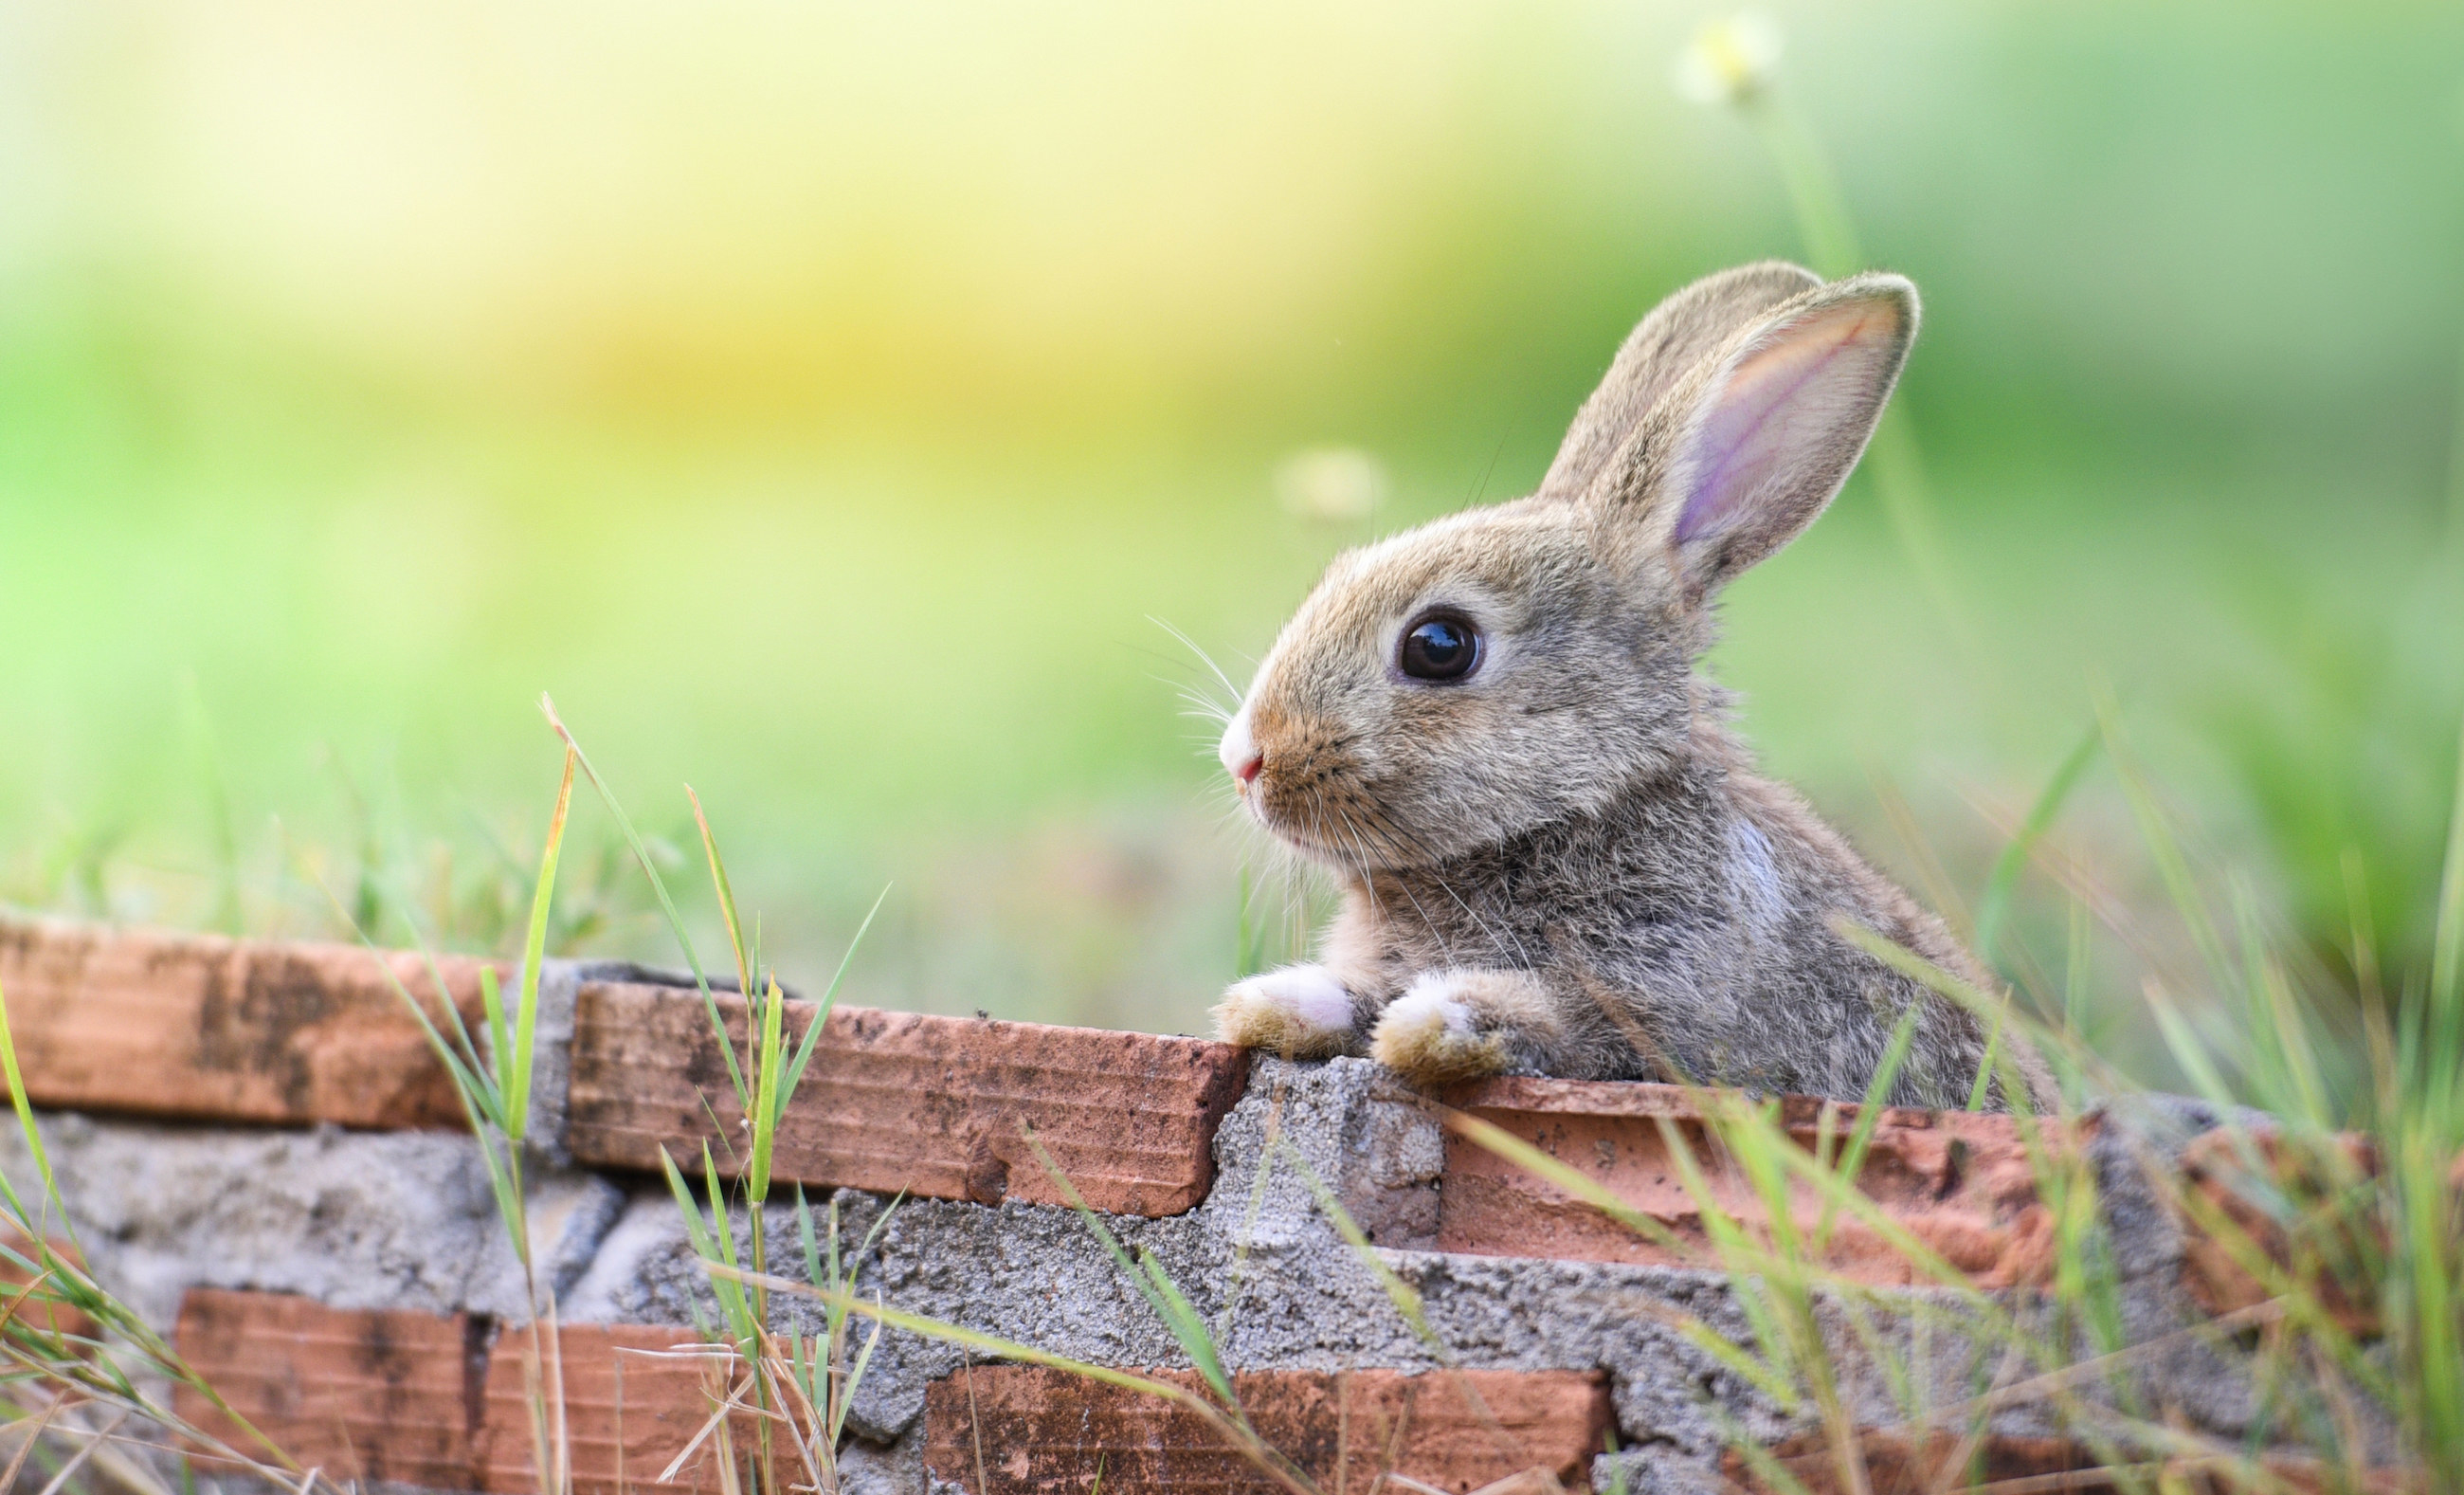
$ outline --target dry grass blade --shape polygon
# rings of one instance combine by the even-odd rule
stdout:
[[[128,1413],[124,1409],[100,1428],[86,1435],[86,1446],[72,1454],[42,1489],[42,1495],[57,1495],[77,1471],[86,1467],[86,1462],[103,1443],[103,1439],[116,1433],[122,1422],[128,1420]],[[308,1478],[316,1478],[316,1470],[308,1470]],[[299,1495],[308,1495],[303,1484]]]
[[[1008,1360],[1057,1370],[1090,1380],[1170,1401],[1198,1417],[1218,1438],[1292,1495],[1324,1495],[1314,1482],[1250,1430],[1228,1417],[1208,1399],[1181,1386],[1058,1354],[958,1326],[866,1302],[843,1288],[829,1289],[777,1277],[759,1278],[759,1284],[774,1292],[819,1301],[902,1330]],[[705,1259],[704,1266],[712,1275],[753,1286],[759,1275]]]
[[[729,1417],[740,1409],[740,1396],[732,1395],[718,1402],[709,1417],[653,1483],[673,1484],[677,1476],[702,1444],[715,1436]],[[680,1347],[666,1350],[629,1350],[624,1352],[646,1358],[700,1363],[721,1360],[732,1366],[737,1356],[732,1347]]]
[[[0,1490],[12,1491],[16,1489],[19,1475],[44,1432],[61,1408],[60,1398],[55,1398],[46,1403],[39,1417],[32,1419],[35,1425],[27,1431],[24,1440],[11,1459],[5,1475],[0,1475]],[[11,1425],[12,1429],[29,1419],[20,1418],[18,1423]]]

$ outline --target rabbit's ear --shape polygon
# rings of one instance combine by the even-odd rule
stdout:
[[[1813,272],[1782,261],[1763,261],[1712,274],[1672,294],[1648,314],[1620,347],[1600,385],[1581,408],[1536,494],[1543,499],[1574,499],[1589,491],[1648,412],[1686,373],[1746,325],[1784,302],[1822,284]]]
[[[1913,284],[1899,276],[1876,273],[1845,279],[1797,299],[1738,337],[1695,373],[1652,434],[1626,456],[1649,480],[1642,498],[1646,522],[1665,541],[1691,593],[1700,598],[1783,546],[1815,520],[1837,493],[1878,424],[1916,330],[1920,305]]]

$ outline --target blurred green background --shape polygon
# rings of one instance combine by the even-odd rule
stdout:
[[[0,11],[0,888],[17,906],[269,933],[338,933],[330,893],[401,940],[502,946],[554,786],[559,752],[534,703],[547,690],[708,918],[682,785],[697,789],[786,976],[815,981],[884,882],[892,887],[848,995],[890,1005],[1188,1031],[1234,971],[1241,867],[1269,860],[1223,820],[1208,738],[1177,697],[1207,677],[1168,623],[1240,676],[1337,547],[1472,501],[1526,492],[1620,337],[1659,296],[1703,271],[1805,247],[1774,160],[1738,113],[1680,98],[1672,69],[1706,11],[1665,4],[521,5],[21,0]],[[1971,903],[2006,836],[2108,693],[2197,844],[2305,940],[2328,989],[2354,981],[2353,888],[2379,963],[2401,971],[2425,942],[2464,699],[2464,512],[2454,454],[2464,330],[2464,10],[2426,4],[1909,3],[1775,7],[1782,100],[1832,162],[1870,259],[1920,281],[1928,320],[1903,391],[1950,595],[1929,590],[1864,477],[1815,532],[1733,590],[1716,662],[1766,755],[1887,866],[1943,902]],[[2102,772],[2079,793],[2023,892],[2014,962],[2059,946],[2073,898],[2128,912],[2154,895],[2120,796]],[[674,959],[594,806],[565,874],[570,948]],[[1365,519],[1294,513],[1331,472],[1378,503]]]

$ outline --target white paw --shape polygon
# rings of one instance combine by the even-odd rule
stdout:
[[[1286,967],[1244,979],[1229,988],[1215,1011],[1219,1037],[1225,1042],[1284,1053],[1298,1058],[1322,1058],[1346,1051],[1356,1041],[1351,996],[1341,983],[1323,966],[1305,964]]]
[[[1503,1046],[1497,1038],[1478,1033],[1474,1009],[1455,993],[1461,984],[1455,971],[1429,971],[1417,978],[1407,992],[1384,1010],[1372,1036],[1371,1057],[1416,1082],[1431,1085],[1457,1082],[1495,1073],[1507,1066]]]

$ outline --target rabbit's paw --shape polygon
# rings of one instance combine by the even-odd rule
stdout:
[[[1219,1038],[1226,1043],[1276,1052],[1301,1059],[1326,1058],[1357,1049],[1352,996],[1330,970],[1317,964],[1301,964],[1280,968],[1233,984],[1214,1011]]]
[[[1509,1063],[1502,1035],[1485,1030],[1476,995],[1487,982],[1483,972],[1439,971],[1422,973],[1402,996],[1386,1007],[1371,1038],[1371,1057],[1419,1085],[1437,1086],[1501,1073]]]

